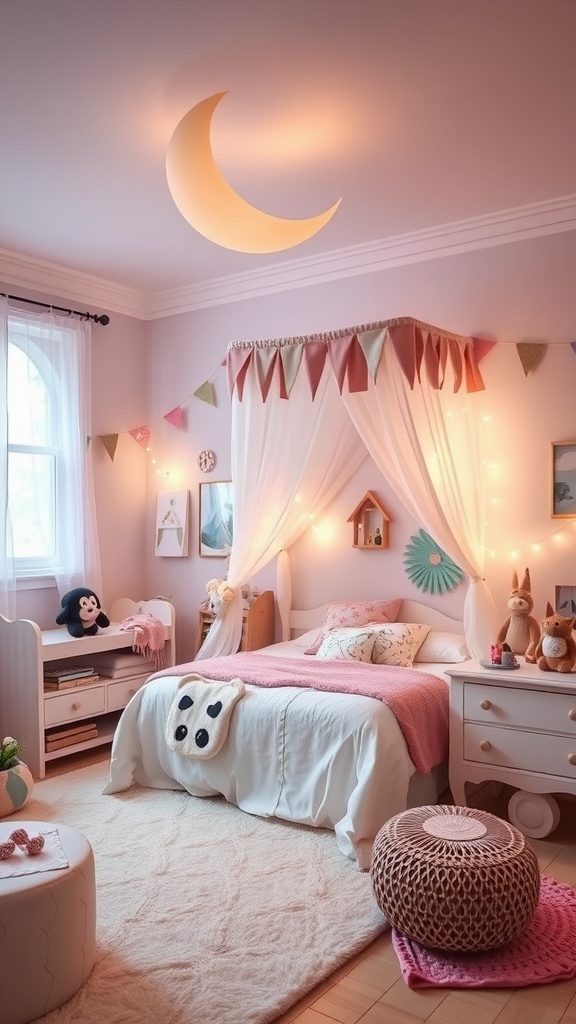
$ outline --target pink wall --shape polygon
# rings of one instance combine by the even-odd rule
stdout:
[[[223,560],[198,557],[198,488],[200,481],[230,478],[230,407],[222,362],[229,340],[311,333],[399,315],[411,315],[450,330],[492,338],[500,342],[482,363],[490,451],[486,471],[490,495],[487,546],[497,552],[487,563],[487,576],[503,619],[513,569],[530,565],[538,618],[559,584],[576,585],[576,533],[567,522],[550,518],[550,442],[576,438],[574,403],[576,357],[568,343],[576,337],[572,269],[576,263],[576,233],[569,232],[366,274],[144,323],[112,312],[108,327],[93,327],[93,443],[105,605],[124,593],[135,598],[165,594],[175,603],[178,619],[177,657],[184,661],[193,654],[199,603],[204,599],[206,580],[225,571]],[[323,522],[333,533],[328,545],[310,528],[292,548],[294,604],[310,607],[330,599],[382,595],[422,598],[451,614],[460,614],[465,586],[432,601],[408,582],[403,565],[404,548],[412,533],[422,525],[409,518],[368,458],[326,512]],[[191,496],[190,555],[186,558],[157,558],[153,552],[157,491],[187,489]],[[368,488],[377,492],[391,516],[391,548],[382,552],[354,551],[348,517]],[[54,590],[21,591],[17,612],[50,627],[60,604]],[[545,358],[535,373],[525,377],[513,343],[533,340],[549,342]],[[152,454],[147,454],[127,433],[144,422],[151,427]],[[212,474],[202,474],[196,461],[203,448],[214,449],[218,462]],[[208,378],[214,383],[216,406],[194,399],[193,392]],[[113,463],[97,437],[108,432],[120,434]],[[164,421],[164,415],[179,404],[185,411],[185,428],[181,430]],[[274,566],[262,571],[257,584],[274,588]]]

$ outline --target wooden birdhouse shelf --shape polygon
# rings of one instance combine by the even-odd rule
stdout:
[[[389,548],[389,528],[390,518],[376,495],[369,490],[360,503],[349,517],[348,522],[353,522],[353,546],[357,548],[375,550],[383,550]]]

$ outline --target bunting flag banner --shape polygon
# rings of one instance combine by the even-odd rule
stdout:
[[[205,381],[193,394],[193,396],[211,405],[216,406],[216,398],[213,385],[209,381]]]
[[[179,405],[163,416],[163,418],[168,422],[174,426],[181,429],[184,427],[184,415],[183,410]]]
[[[385,343],[390,343],[399,366],[412,391],[416,383],[420,384],[422,369],[431,388],[443,388],[448,361],[453,371],[455,393],[463,385],[469,393],[485,389],[478,363],[496,343],[452,334],[408,317],[402,317],[374,324],[320,335],[253,342],[230,342],[226,361],[230,394],[237,388],[238,399],[242,401],[244,385],[252,354],[261,391],[265,400],[270,392],[272,379],[277,369],[279,395],[288,398],[302,363],[314,399],[327,358],[341,394],[346,381],[350,393],[368,390],[368,373],[375,382]]]
[[[544,356],[547,348],[547,343],[517,343],[516,347],[525,375],[526,376],[537,368]]]
[[[149,449],[150,433],[150,429],[148,425],[143,425],[129,431],[129,433],[139,445],[146,449]]]
[[[106,450],[111,460],[114,461],[114,458],[119,436],[117,432],[113,434],[99,435],[100,439]]]

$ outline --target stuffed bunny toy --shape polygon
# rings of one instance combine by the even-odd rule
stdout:
[[[535,650],[540,638],[540,624],[531,614],[533,607],[529,569],[526,567],[521,586],[519,586],[517,571],[513,572],[511,593],[507,603],[510,614],[500,629],[496,639],[497,644],[507,643],[514,654],[524,655],[526,661],[533,663],[535,659]]]

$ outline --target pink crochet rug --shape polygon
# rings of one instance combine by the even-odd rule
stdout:
[[[438,986],[455,988],[518,987],[569,979],[576,975],[576,889],[542,875],[539,901],[534,917],[523,933],[513,941],[498,949],[486,952],[464,953],[445,952],[426,948],[392,929],[392,939],[400,964],[404,981],[411,988]]]

